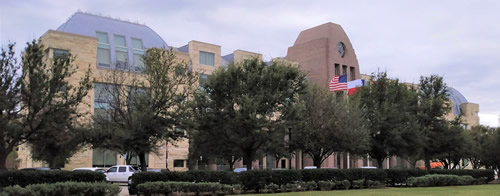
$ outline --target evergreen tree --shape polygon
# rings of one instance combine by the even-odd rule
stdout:
[[[224,145],[223,149],[232,148],[236,150],[235,155],[241,155],[248,170],[252,169],[252,161],[264,155],[270,144],[284,139],[288,129],[285,121],[289,108],[297,101],[297,96],[305,87],[305,76],[297,67],[284,62],[274,61],[269,65],[257,59],[230,64],[225,68],[217,69],[202,88],[201,92],[195,96],[195,100],[193,108],[195,126],[191,138],[198,147],[201,142]],[[213,140],[204,140],[204,135],[212,135],[218,138]]]

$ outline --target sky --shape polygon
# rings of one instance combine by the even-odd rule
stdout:
[[[478,103],[480,107],[480,124],[499,127],[500,115],[500,7],[500,1],[492,0],[449,0],[433,1],[427,0],[409,1],[393,0],[361,1],[331,0],[327,1],[263,0],[204,1],[176,0],[150,1],[112,0],[101,1],[15,0],[0,0],[0,44],[4,47],[10,42],[16,42],[18,51],[22,49],[28,41],[38,38],[49,29],[55,29],[62,24],[78,10],[95,14],[144,23],[155,31],[171,46],[180,47],[192,40],[196,40],[221,45],[223,55],[239,49],[261,53],[267,59],[286,56],[287,48],[293,45],[300,31],[329,22],[340,24],[348,35],[358,58],[361,73],[370,74],[380,70],[385,71],[393,78],[398,78],[402,81],[418,83],[420,77],[435,74],[442,76],[447,84],[461,92],[469,102]]]

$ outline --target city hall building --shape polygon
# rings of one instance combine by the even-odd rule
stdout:
[[[100,103],[107,100],[96,99],[107,84],[105,76],[111,71],[116,69],[140,74],[144,66],[140,58],[148,48],[171,48],[154,30],[145,25],[82,12],[78,12],[55,30],[49,30],[40,38],[46,48],[46,55],[50,60],[56,53],[69,52],[76,57],[74,63],[79,67],[71,82],[76,83],[87,70],[89,65],[94,77],[95,88],[90,90],[79,111],[90,114],[85,117],[91,120],[91,115],[97,114],[103,110]],[[369,79],[367,75],[360,74],[360,67],[353,46],[344,30],[339,24],[327,23],[300,32],[295,42],[288,49],[286,57],[280,59],[298,63],[309,79],[321,86],[327,88],[332,78],[339,75],[347,75],[349,81],[357,79]],[[185,45],[174,49],[178,60],[188,62],[192,70],[201,73],[200,80],[207,79],[215,69],[249,58],[262,58],[262,54],[241,50],[236,50],[230,54],[221,55],[221,46],[215,44],[192,40]],[[188,139],[182,139],[174,144],[168,143],[160,144],[159,154],[148,154],[146,159],[148,167],[158,169],[167,168],[172,171],[185,171],[189,169],[209,169],[213,170],[225,168],[216,161],[209,164],[200,164],[188,165],[189,143]],[[108,167],[118,164],[125,164],[124,156],[112,151],[104,149],[90,149],[86,148],[74,155],[64,169],[71,169],[81,167]],[[479,119],[477,115],[479,108],[478,104],[470,103],[456,90],[450,87],[450,98],[453,103],[453,111],[446,117],[451,118],[459,115],[465,121],[464,125],[468,128],[479,124]],[[277,160],[272,156],[265,156],[253,162],[253,168],[302,168],[313,165],[311,160],[307,155],[297,151],[292,160],[284,159]],[[368,157],[352,159],[347,153],[335,153],[324,161],[322,167],[331,168],[356,168],[364,166],[369,166],[373,163]],[[18,168],[39,167],[43,163],[31,160],[29,147],[22,145],[18,151]],[[384,162],[384,168],[406,167],[404,160],[394,157]],[[237,161],[234,167],[243,167],[242,161]],[[138,164],[138,158],[133,158],[131,164]]]

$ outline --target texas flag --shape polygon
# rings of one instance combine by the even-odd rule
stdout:
[[[356,79],[358,80],[355,80],[347,82],[347,85],[348,95],[352,95],[356,93],[357,87],[360,87],[364,86],[364,80],[360,79]]]

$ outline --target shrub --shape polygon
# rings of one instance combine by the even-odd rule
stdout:
[[[267,185],[263,188],[267,191],[264,191],[270,193],[274,193],[278,192],[279,188],[280,190],[280,186],[276,184],[272,183]]]
[[[368,188],[372,188],[379,187],[384,186],[382,185],[386,184],[379,181],[367,180],[365,183]]]
[[[355,189],[359,189],[363,188],[365,181],[364,179],[360,179],[358,180],[353,180],[352,183],[351,187]]]
[[[245,190],[254,190],[259,193],[259,190],[264,188],[265,186],[266,185],[271,183],[271,175],[273,171],[271,170],[253,170],[251,171],[247,171],[241,172],[239,178],[241,183]]]
[[[330,181],[319,181],[318,184],[319,189],[322,191],[328,190],[332,190],[335,186],[336,184],[334,182]]]
[[[118,195],[121,191],[119,186],[115,184],[111,184],[103,182],[57,182],[59,183],[47,184],[35,184],[29,185],[24,188],[18,185],[14,186],[10,186],[3,189],[3,195],[8,196],[13,195],[11,196],[46,195],[78,195],[113,196]]]
[[[411,186],[421,187],[438,186],[443,186],[464,185],[476,184],[477,180],[471,176],[460,176],[454,175],[436,174],[433,174],[424,176],[416,177],[410,177],[408,180],[408,184]]]
[[[473,170],[463,169],[458,170],[442,169],[438,169],[434,170],[429,170],[428,173],[431,174],[445,174],[463,176],[471,176],[474,178],[479,179],[482,177],[486,178],[485,183],[489,182],[494,180],[494,175],[495,175],[493,170],[477,169]]]
[[[281,186],[282,185],[294,183],[300,181],[301,181],[302,177],[301,172],[300,170],[276,170],[270,172],[271,175],[269,181],[270,179],[270,182]]]
[[[31,184],[52,183],[69,181],[82,182],[101,182],[105,181],[105,175],[101,173],[89,171],[22,171],[10,171],[0,172],[0,187],[4,187],[18,185],[24,187]]]
[[[390,186],[402,185],[406,185],[407,181],[409,177],[414,177],[423,176],[427,174],[427,171],[418,169],[385,169],[386,176],[387,176],[386,180],[386,184]]]
[[[352,182],[352,181],[361,179],[377,181],[385,182],[387,177],[387,175],[385,171],[381,169],[342,169],[345,173],[346,179],[347,179]]]
[[[306,182],[305,185],[307,189],[307,190],[312,191],[317,189],[318,188],[318,184],[314,181],[308,181],[310,182]]]
[[[302,175],[302,181],[307,181],[305,182],[314,181],[318,182],[321,181],[340,181],[346,179],[344,170],[338,169],[306,169],[304,170],[300,170]]]
[[[338,189],[344,189],[346,190],[350,188],[351,187],[351,183],[350,181],[346,179],[347,180],[337,181],[335,183],[335,188]]]
[[[186,182],[148,182],[137,185],[138,193],[148,196],[156,194],[160,194],[167,195],[174,192],[179,192],[188,193],[192,192],[198,195],[201,193],[210,193],[214,194],[219,193],[227,194],[232,193],[233,187],[229,185],[224,185],[217,183],[210,183],[202,182],[198,183]]]

